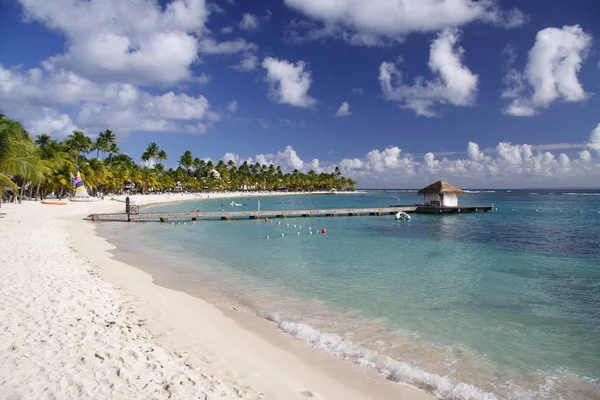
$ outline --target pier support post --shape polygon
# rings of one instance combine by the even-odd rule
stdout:
[[[191,220],[193,221],[195,221],[199,218],[195,217],[192,217]]]
[[[168,218],[166,217],[162,217],[159,219],[161,220],[159,221],[164,223],[168,222]]]

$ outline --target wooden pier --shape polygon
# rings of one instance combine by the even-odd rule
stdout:
[[[204,219],[219,219],[223,220],[240,219],[248,219],[310,217],[358,216],[393,215],[400,211],[408,213],[425,213],[430,214],[453,213],[466,213],[478,211],[491,211],[493,206],[474,206],[440,207],[417,205],[393,205],[389,207],[368,208],[311,209],[301,210],[265,210],[243,211],[185,212],[167,212],[113,213],[91,214],[86,218],[95,221],[124,221],[131,222],[141,220],[167,222],[171,219],[185,219],[194,221]]]

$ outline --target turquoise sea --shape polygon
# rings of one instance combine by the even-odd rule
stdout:
[[[473,190],[459,200],[461,204],[493,205],[498,210],[486,213],[436,215],[412,214],[412,221],[395,221],[393,216],[375,216],[252,220],[151,223],[100,223],[98,232],[149,269],[157,280],[220,304],[236,304],[278,323],[280,329],[325,351],[377,370],[390,379],[410,383],[446,399],[588,399],[600,397],[600,190],[551,190]],[[209,200],[156,207],[152,210],[175,211],[255,210],[260,202],[262,210],[387,206],[391,204],[414,204],[423,200],[414,190],[389,190],[333,195],[297,195]],[[233,200],[246,206],[233,208],[227,205]],[[326,235],[317,231],[326,226]]]

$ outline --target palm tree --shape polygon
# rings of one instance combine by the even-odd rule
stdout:
[[[158,145],[154,142],[151,142],[148,146],[143,154],[142,153],[141,160],[145,162],[151,161],[150,162],[152,163],[157,156],[160,150]]]
[[[160,164],[163,160],[167,160],[168,158],[168,157],[167,153],[163,150],[161,149],[157,154],[157,158]]]
[[[0,119],[0,197],[2,196],[6,187],[12,189],[15,193],[18,188],[15,180],[20,181],[21,187],[21,195],[24,193],[25,185],[30,182],[37,182],[44,179],[42,168],[43,167],[37,154],[37,149],[34,142],[27,134],[21,123],[2,116]]]
[[[120,151],[119,147],[117,146],[115,142],[112,142],[109,146],[107,150],[109,153],[109,158],[110,162],[112,162],[113,156],[114,154],[118,154]]]
[[[101,132],[96,139],[95,143],[94,143],[93,147],[97,152],[96,159],[99,159],[99,153],[102,149],[103,152],[107,147],[108,145],[104,137],[104,133],[102,132]]]
[[[73,133],[68,136],[66,143],[67,147],[73,152],[76,158],[76,166],[78,166],[80,153],[89,153],[92,147],[92,143],[90,138],[80,131],[73,131]]]
[[[184,154],[180,157],[179,164],[179,165],[186,169],[189,176],[189,170],[194,163],[193,164],[194,159],[192,153],[188,150],[184,152]]]
[[[105,131],[100,133],[99,136],[103,138],[104,146],[101,150],[103,151],[103,158],[104,156],[104,152],[109,151],[109,148],[114,144],[116,147],[116,136],[111,130],[107,129]]]
[[[50,136],[46,134],[42,134],[36,136],[35,142],[37,146],[42,147],[47,146],[50,142],[52,140]]]

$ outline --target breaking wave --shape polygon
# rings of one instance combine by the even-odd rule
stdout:
[[[316,348],[324,350],[338,358],[352,361],[360,365],[374,368],[388,379],[394,381],[408,384],[431,393],[441,398],[449,400],[498,400],[497,396],[492,393],[483,391],[470,384],[462,383],[455,383],[448,377],[427,372],[420,368],[409,363],[397,361],[389,357],[361,347],[348,340],[344,339],[338,335],[320,331],[306,324],[286,321],[280,322],[273,318],[283,332],[290,334]]]

